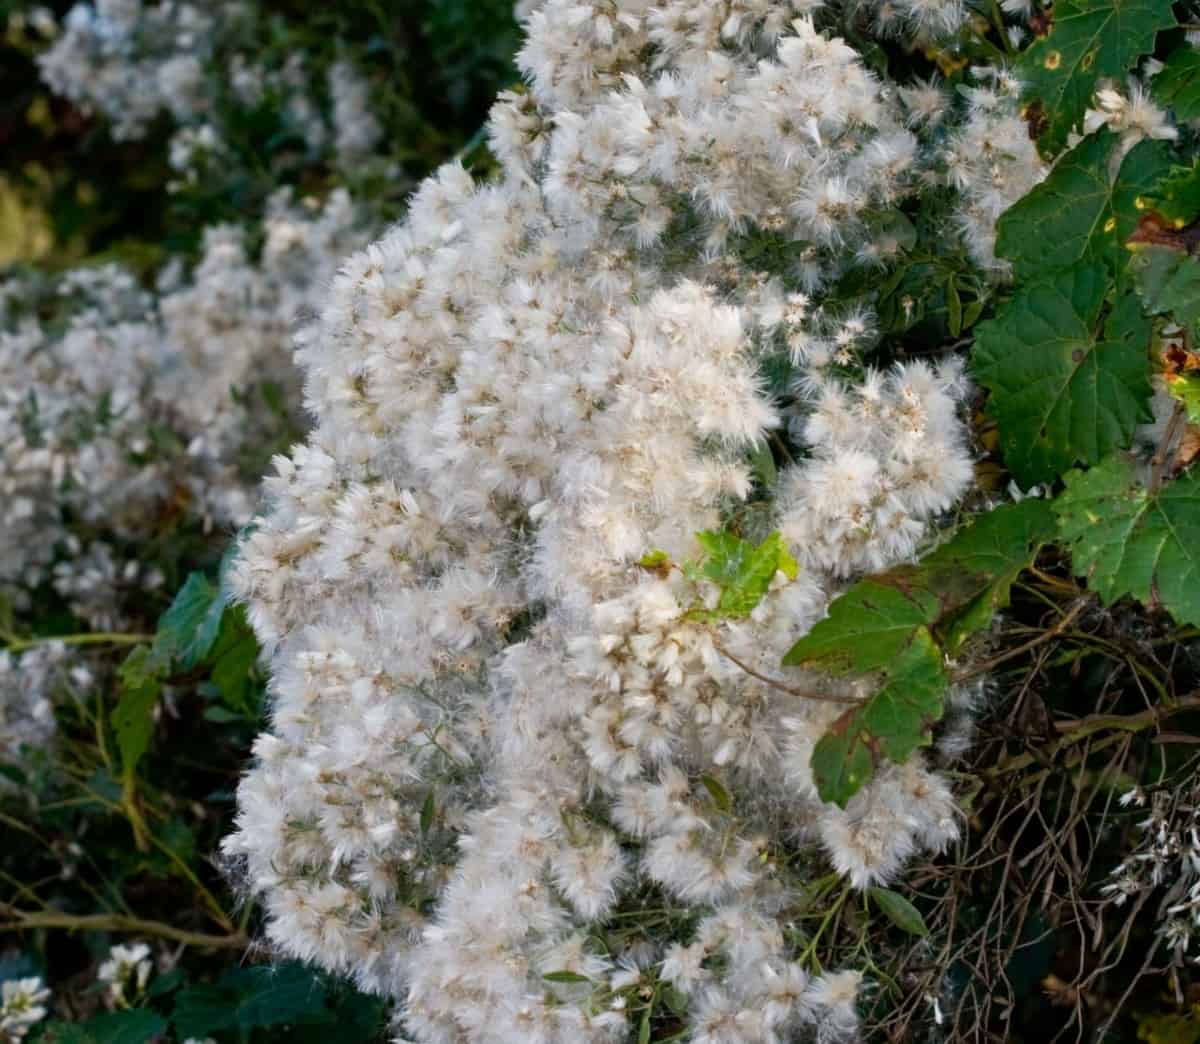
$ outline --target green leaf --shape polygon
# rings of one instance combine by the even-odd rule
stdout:
[[[649,1044],[651,1033],[651,1008],[647,1007],[642,1016],[639,1027],[638,1038],[638,1044]]]
[[[638,563],[643,568],[652,571],[660,571],[670,567],[671,561],[670,555],[667,552],[660,549],[654,549],[642,556]]]
[[[1193,372],[1179,375],[1167,381],[1166,386],[1168,392],[1171,396],[1184,405],[1189,422],[1193,424],[1200,424],[1200,374]]]
[[[221,706],[213,706],[206,709],[203,714],[204,720],[220,724],[226,724],[234,722],[243,722],[246,720],[244,715]]]
[[[1052,29],[1048,36],[1037,40],[1022,54],[1016,65],[1016,76],[1025,86],[1024,99],[1037,104],[1047,120],[1038,145],[1050,154],[1061,148],[1071,130],[1078,129],[1101,77],[1121,81],[1140,57],[1154,50],[1156,32],[1176,24],[1170,4],[1162,0],[1060,0],[1054,5]]]
[[[690,1003],[687,994],[673,985],[667,984],[663,994],[664,1001],[671,1012],[676,1015],[685,1015],[689,1009]]]
[[[1041,547],[1055,537],[1056,522],[1052,507],[1047,500],[1032,498],[1017,503],[1003,505],[975,518],[948,541],[922,560],[918,567],[930,577],[930,586],[939,592],[945,609],[935,624],[935,636],[947,650],[954,652],[971,636],[987,626],[996,612],[1008,606],[1011,586],[1021,571],[1031,565]],[[978,594],[970,595],[958,606],[950,606],[947,593],[956,578],[960,590],[967,591],[963,577],[970,577],[980,588]]]
[[[1131,269],[1137,290],[1147,311],[1156,314],[1170,313],[1179,324],[1196,330],[1200,325],[1200,261],[1186,252],[1159,245],[1140,245],[1132,252]]]
[[[994,318],[977,326],[972,365],[980,382],[991,391],[989,410],[996,418],[1007,467],[1024,487],[1051,480],[1077,462],[1095,463],[1114,450],[1128,446],[1137,423],[1150,419],[1149,343],[1151,327],[1132,294],[1118,298],[1101,331],[1097,328],[1109,285],[1103,267],[1093,264],[1080,266],[1020,289]]]
[[[952,276],[946,287],[947,309],[947,319],[949,332],[954,337],[958,337],[961,333],[963,326],[963,311],[961,299],[954,279]]]
[[[827,617],[818,623],[788,651],[783,660],[784,665],[808,665],[836,673],[865,673],[887,668],[911,645],[918,630],[937,616],[937,598],[918,586],[911,585],[907,573],[896,580],[889,574],[860,581],[832,603]]]
[[[1150,192],[1143,209],[1147,205],[1167,221],[1179,227],[1189,224],[1200,215],[1200,160],[1190,166],[1174,166]]]
[[[176,595],[171,605],[160,617],[155,644],[163,655],[177,658],[184,670],[190,670],[199,664],[212,648],[218,637],[225,603],[217,588],[201,572],[192,572]]]
[[[762,487],[768,489],[773,488],[777,480],[777,470],[770,445],[765,439],[756,444],[751,453],[751,466],[754,474]]]
[[[743,617],[749,615],[766,593],[777,571],[781,571],[792,580],[798,574],[798,565],[786,548],[781,535],[777,532],[771,533],[758,547],[727,531],[702,531],[695,536],[707,554],[700,568],[701,575],[719,586],[722,592],[714,615],[720,617]]]
[[[296,962],[288,962],[278,965],[231,969],[215,984],[194,985],[177,994],[171,1020],[179,1037],[204,1037],[221,1030],[248,1030],[287,1023],[311,1017],[324,1010],[325,988],[318,975]]]
[[[918,747],[929,744],[932,725],[941,718],[948,680],[943,667],[943,657],[928,631],[923,627],[916,631],[908,647],[888,671],[886,683],[866,703],[843,714],[814,748],[811,765],[818,793],[821,799],[844,807],[857,791],[871,779],[883,757],[898,763],[905,761]]]
[[[1121,164],[1115,180],[1109,172],[1121,138],[1106,129],[1085,138],[1056,164],[1048,177],[1004,213],[997,223],[997,254],[1012,261],[1016,278],[1028,282],[1083,262],[1102,263],[1118,278],[1129,261],[1124,242],[1137,225],[1139,214],[1135,201],[1153,190],[1169,172],[1172,152],[1167,142],[1146,140],[1132,149]]]
[[[168,1029],[167,1021],[147,1008],[110,1013],[94,1017],[80,1024],[79,1028],[87,1034],[88,1039],[96,1044],[142,1044],[160,1036]]]
[[[1151,91],[1154,101],[1164,108],[1171,109],[1177,121],[1184,122],[1200,118],[1200,52],[1189,44],[1184,44],[1172,51],[1165,61],[1164,66],[1151,80]]]
[[[901,660],[890,669],[888,682],[860,708],[860,726],[877,740],[882,753],[895,763],[902,763],[919,747],[929,743],[931,726],[940,719],[943,711],[943,695],[948,683],[943,664],[943,655],[928,631],[921,629]]]
[[[1030,564],[1042,545],[1054,537],[1055,519],[1047,501],[1028,499],[1016,504],[1004,505],[973,520],[914,566],[901,566],[857,583],[831,603],[829,615],[794,645],[783,660],[785,665],[805,664],[838,673],[865,673],[886,669],[907,650],[922,627],[941,633],[965,611],[977,612],[978,626],[984,626],[994,611],[1007,605],[1009,587],[1019,572]]]
[[[557,983],[574,984],[590,983],[591,981],[587,976],[568,970],[560,970],[544,974],[543,978],[548,981]]]
[[[226,707],[230,708],[243,718],[257,720],[260,712],[259,686],[254,673],[259,651],[257,641],[246,619],[244,607],[239,606],[224,611],[217,641],[207,656],[211,666],[210,678]]]
[[[732,810],[732,800],[726,789],[721,782],[711,775],[705,775],[701,777],[701,782],[720,811],[727,813]]]
[[[120,692],[117,704],[111,715],[111,722],[116,733],[121,757],[123,774],[127,779],[131,777],[137,764],[148,748],[154,726],[153,711],[161,692],[163,676],[161,665],[156,663],[151,649],[147,646],[138,646],[128,656],[119,670]]]
[[[431,789],[426,796],[421,808],[420,817],[420,830],[422,834],[427,834],[433,822],[436,811],[436,807],[434,791]]]
[[[870,746],[871,738],[862,731],[858,708],[853,708],[840,716],[815,746],[810,764],[818,794],[823,801],[835,803],[844,808],[856,792],[874,776],[878,755]]]
[[[919,911],[904,897],[898,893],[884,888],[872,887],[868,889],[868,894],[877,907],[899,928],[909,934],[921,937],[927,936],[929,932]]]
[[[0,591],[0,632],[7,634],[12,634],[15,632],[14,625],[14,611],[12,602],[9,596]]]
[[[85,1029],[83,1024],[70,1024],[55,1021],[45,1024],[34,1039],[35,1044],[98,1044],[94,1037]]]
[[[179,988],[187,980],[187,972],[178,966],[154,977],[147,991],[147,997],[155,998],[164,996]]]
[[[1159,492],[1151,492],[1139,482],[1131,462],[1119,455],[1086,472],[1073,472],[1065,477],[1066,488],[1055,503],[1061,539],[1071,548],[1075,573],[1088,576],[1089,585],[1108,605],[1127,594],[1149,605],[1158,600],[1182,623],[1200,625],[1200,478],[1193,472],[1165,485]]]
[[[1047,501],[1031,499],[1003,506],[974,520],[915,566],[903,566],[858,582],[831,604],[829,616],[792,647],[783,662],[818,667],[838,673],[882,673],[881,687],[869,701],[844,713],[815,747],[811,764],[819,795],[842,806],[871,778],[883,757],[900,763],[928,741],[932,724],[941,718],[947,684],[942,647],[954,650],[971,634],[985,626],[997,610],[1008,604],[1010,585],[1055,533],[1055,517]]]

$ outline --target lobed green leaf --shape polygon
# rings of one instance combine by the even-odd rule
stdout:
[[[1151,93],[1155,102],[1164,108],[1171,110],[1178,121],[1185,122],[1200,118],[1200,52],[1188,43],[1176,48],[1166,59],[1163,67],[1151,81]]]
[[[1008,602],[1010,585],[1055,532],[1055,517],[1047,501],[1029,499],[997,509],[972,521],[915,566],[905,566],[859,582],[832,603],[829,614],[788,652],[784,664],[804,664],[838,673],[880,673],[880,687],[868,701],[843,713],[814,749],[811,765],[819,797],[843,806],[872,777],[883,758],[900,763],[929,740],[932,725],[941,718],[948,679],[944,666],[944,651],[956,649]]]
[[[1042,112],[1046,121],[1038,144],[1048,155],[1057,152],[1066,142],[1070,131],[1079,129],[1101,78],[1121,80],[1140,58],[1154,49],[1156,32],[1176,25],[1170,4],[1162,0],[1059,0],[1053,8],[1053,24],[1049,34],[1033,43],[1018,59],[1015,72],[1024,86],[1024,99]]]
[[[1160,245],[1139,245],[1132,255],[1131,270],[1137,290],[1147,311],[1156,314],[1170,314],[1182,326],[1190,327],[1194,331],[1200,330],[1200,261],[1187,252]]]
[[[1152,328],[1133,294],[1119,296],[1106,319],[1100,321],[1110,285],[1103,267],[1091,262],[1021,288],[993,319],[978,325],[972,360],[977,379],[990,391],[989,410],[996,418],[1007,467],[1024,487],[1052,480],[1078,462],[1096,463],[1115,450],[1127,447],[1138,423],[1150,420],[1149,346]]]
[[[1159,602],[1181,622],[1200,626],[1200,478],[1192,472],[1152,492],[1140,480],[1131,461],[1122,456],[1116,456],[1085,472],[1075,471],[1065,477],[1066,489],[1055,502],[1061,539],[1071,548],[1075,573],[1088,576],[1089,584],[1108,605],[1128,594],[1147,604]]]
[[[1146,140],[1134,147],[1122,161],[1115,177],[1110,172],[1120,147],[1120,136],[1104,129],[1083,139],[1072,151],[1059,160],[1047,178],[1003,214],[997,224],[997,254],[1011,260],[1017,279],[1029,282],[1081,263],[1103,264],[1115,278],[1120,277],[1129,261],[1124,243],[1133,232],[1139,218],[1138,201],[1160,184],[1171,168],[1172,150],[1166,142]]]
[[[781,535],[776,531],[756,546],[728,531],[702,531],[695,536],[707,555],[699,568],[700,574],[721,588],[721,596],[714,614],[719,617],[743,617],[749,615],[767,593],[776,572],[782,572],[793,580],[798,573],[798,565],[787,550]]]

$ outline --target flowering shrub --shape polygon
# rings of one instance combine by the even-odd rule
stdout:
[[[844,811],[819,801],[809,763],[814,744],[863,689],[811,672],[789,679],[786,696],[770,676],[786,650],[823,615],[841,577],[907,560],[972,483],[972,458],[960,408],[969,387],[954,360],[873,368],[863,359],[875,339],[865,291],[822,303],[843,276],[896,259],[909,224],[899,206],[943,180],[937,155],[906,127],[908,111],[850,48],[785,3],[731,17],[722,5],[624,5],[614,19],[553,2],[529,10],[520,61],[531,90],[500,98],[489,126],[502,177],[482,188],[451,166],[417,192],[404,225],[346,264],[319,325],[299,338],[317,430],[267,484],[273,507],[244,542],[230,580],[272,660],[273,729],[256,743],[258,765],[241,787],[238,832],[224,845],[267,906],[269,936],[281,949],[403,998],[403,1025],[420,1040],[619,1039],[635,1021],[683,1018],[697,1040],[766,1040],[823,1017],[855,1034],[853,978],[810,977],[783,928],[821,847],[857,888],[891,881],[912,852],[940,848],[958,833],[948,786],[917,757],[886,771]],[[600,947],[589,936],[611,918],[632,917],[652,893],[666,897],[672,921],[634,946]],[[796,463],[776,473],[770,434]]]
[[[34,751],[54,729],[98,739],[71,773],[127,824],[136,849],[196,885],[202,923],[178,927],[114,912],[89,921],[13,898],[11,928],[102,927],[239,952],[256,936],[282,961],[279,1006],[236,1000],[266,981],[244,968],[167,996],[168,957],[139,941],[95,961],[110,1025],[139,1038],[233,1034],[326,1015],[336,976],[391,1005],[394,1033],[425,1044],[688,1040],[704,1044],[983,1038],[1020,1024],[1108,1033],[1156,971],[1184,1009],[1193,914],[1188,733],[1195,684],[1198,403],[1195,145],[1200,67],[1183,13],[1155,0],[1127,11],[1104,0],[986,6],[949,0],[843,5],[800,0],[523,0],[519,87],[500,92],[483,132],[492,160],[467,170],[474,143],[421,184],[394,227],[384,183],[400,173],[368,53],[255,49],[275,23],[253,7],[100,1],[77,6],[37,61],[50,84],[127,141],[153,141],[164,121],[173,197],[200,206],[214,172],[238,160],[245,120],[282,120],[306,158],[260,179],[298,187],[264,193],[262,229],[212,222],[198,253],[160,266],[154,287],[117,265],[12,280],[2,296],[7,540],[0,536],[4,675],[19,679],[3,705],[12,798],[36,809],[59,757]],[[270,706],[220,852],[248,910],[238,921],[169,843],[175,803],[158,745],[192,706],[249,738],[264,684]],[[28,967],[11,975],[20,1033],[45,1015],[45,992]],[[204,550],[147,554],[166,514]],[[1111,797],[1157,795],[1139,842]],[[313,425],[253,494],[267,457],[301,434],[301,402]],[[1120,922],[1127,901],[1158,906],[1160,927]],[[46,627],[50,595],[85,631]],[[137,600],[157,590],[165,607],[151,633]],[[243,527],[214,575],[216,534]],[[119,667],[90,647],[134,647]]]

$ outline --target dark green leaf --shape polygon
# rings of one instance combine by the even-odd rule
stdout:
[[[951,651],[988,622],[997,609],[1007,605],[1011,584],[1055,532],[1054,514],[1046,501],[1027,500],[1001,507],[974,520],[915,566],[900,567],[857,583],[831,604],[829,616],[793,647],[783,662],[819,667],[839,673],[881,673],[880,689],[865,703],[844,713],[813,750],[812,769],[820,797],[844,805],[871,776],[882,758],[900,762],[929,740],[930,728],[942,716],[944,692],[948,683],[937,638]]]
[[[909,934],[921,937],[928,935],[928,929],[920,913],[905,897],[891,890],[878,887],[873,887],[867,890],[870,898],[881,911],[898,927]]]
[[[844,713],[814,748],[811,765],[820,798],[844,807],[857,791],[872,778],[879,763],[885,758],[899,763],[907,759],[918,747],[929,744],[931,727],[942,715],[944,694],[948,681],[942,663],[943,657],[928,631],[922,627],[914,635],[909,645],[890,667],[884,685],[862,705]]]
[[[1189,167],[1176,165],[1149,193],[1149,198],[1143,201],[1143,209],[1151,208],[1169,223],[1179,227],[1189,224],[1200,216],[1200,161]]]
[[[1158,245],[1140,245],[1132,252],[1131,269],[1137,289],[1147,311],[1157,314],[1171,314],[1179,325],[1191,327],[1194,332],[1200,329],[1200,261],[1184,251]]]
[[[54,1021],[45,1025],[35,1039],[35,1044],[98,1044],[95,1038],[85,1029],[83,1024],[72,1024]]]
[[[111,1013],[94,1017],[81,1024],[79,1028],[86,1032],[89,1039],[97,1044],[143,1044],[163,1034],[167,1028],[167,1021],[154,1012],[145,1008]]]
[[[244,607],[238,606],[223,613],[218,639],[207,658],[212,665],[210,677],[224,704],[243,718],[256,720],[259,714],[258,686],[254,673],[259,651],[256,639],[246,620]]]
[[[1055,503],[1062,540],[1071,548],[1075,572],[1088,578],[1089,584],[1108,605],[1127,594],[1149,605],[1158,599],[1180,622],[1200,626],[1200,480],[1195,473],[1185,475],[1152,494],[1139,480],[1131,462],[1119,455],[1086,472],[1074,472],[1066,476],[1066,488]]]
[[[1137,423],[1150,419],[1149,343],[1151,329],[1134,295],[1119,297],[1101,332],[1097,327],[1109,284],[1103,267],[1085,264],[1020,289],[994,318],[977,326],[972,365],[979,379],[991,392],[989,409],[997,420],[1007,467],[1025,487],[1053,479],[1077,462],[1095,463],[1114,450],[1128,446]]]
[[[943,666],[943,655],[928,632],[921,629],[910,647],[889,671],[887,683],[862,706],[859,717],[862,728],[876,739],[883,754],[893,762],[902,763],[919,747],[928,744],[932,725],[941,719],[943,708],[943,695],[948,683]]]
[[[1016,75],[1025,87],[1025,101],[1037,104],[1047,120],[1038,144],[1050,154],[1063,146],[1070,131],[1079,128],[1101,77],[1121,81],[1141,56],[1153,50],[1157,32],[1176,24],[1170,5],[1162,0],[1060,0],[1054,5],[1052,29],[1048,36],[1035,41],[1017,60]]]
[[[178,993],[171,1020],[179,1037],[204,1037],[221,1030],[246,1030],[282,1024],[312,1017],[324,1010],[325,988],[319,977],[299,963],[289,962],[279,965],[232,969],[215,984],[193,986]]]
[[[1085,138],[1055,165],[1049,176],[1003,214],[997,224],[997,253],[1012,261],[1016,277],[1028,282],[1083,262],[1103,263],[1114,276],[1120,275],[1128,261],[1124,243],[1136,226],[1139,214],[1135,201],[1158,185],[1170,169],[1171,149],[1164,141],[1143,141],[1127,154],[1115,178],[1109,173],[1121,140],[1116,133],[1104,129]]]
[[[928,577],[927,584],[941,596],[944,609],[935,626],[935,637],[952,653],[971,635],[984,629],[998,610],[1008,606],[1011,586],[1020,572],[1031,564],[1041,547],[1054,538],[1056,525],[1050,502],[1040,499],[1027,499],[1018,503],[1004,505],[978,516],[954,534],[953,538],[924,558],[917,568]],[[953,605],[948,595],[953,586],[965,595],[960,605]],[[962,579],[968,577],[979,586],[978,594],[969,594],[970,588]]]
[[[120,693],[117,704],[111,715],[111,721],[116,734],[121,757],[123,772],[127,778],[131,776],[137,764],[148,748],[154,725],[153,712],[162,688],[162,670],[154,664],[152,650],[146,646],[138,646],[129,654],[119,671]]]
[[[422,805],[420,816],[420,829],[422,834],[427,834],[433,822],[436,810],[434,791],[431,789],[428,793]]]
[[[229,710],[222,706],[213,706],[207,708],[203,714],[203,719],[219,724],[226,724],[234,722],[244,722],[246,719],[244,714]]]
[[[155,643],[156,647],[162,654],[176,658],[185,670],[191,670],[208,654],[218,637],[225,602],[217,588],[201,573],[192,571],[169,607],[160,618]]]
[[[831,604],[828,617],[817,624],[789,650],[782,662],[786,665],[809,665],[836,673],[865,673],[886,668],[913,642],[916,631],[937,617],[937,599],[927,591],[909,584],[907,576],[893,584],[889,577],[869,578],[856,584]]]
[[[961,333],[963,326],[963,310],[961,300],[953,277],[948,283],[946,289],[948,326],[951,336],[958,337]]]
[[[878,756],[870,747],[870,737],[862,731],[858,708],[854,708],[842,715],[815,746],[811,760],[811,768],[818,793],[822,800],[844,807],[857,791],[873,777]]]
[[[1174,49],[1164,62],[1164,68],[1155,75],[1151,82],[1153,98],[1159,105],[1172,111],[1176,119],[1181,122],[1191,121],[1200,118],[1200,52],[1188,43]]]
[[[177,967],[154,977],[147,991],[147,996],[154,998],[164,996],[180,987],[186,979],[187,974],[183,968]]]

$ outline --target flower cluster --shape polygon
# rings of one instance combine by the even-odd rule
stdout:
[[[202,528],[242,525],[253,511],[255,469],[241,463],[244,454],[292,429],[299,392],[289,366],[291,336],[315,289],[330,279],[339,258],[358,243],[360,220],[348,197],[339,191],[322,208],[294,204],[285,193],[271,200],[264,224],[265,243],[258,258],[251,256],[241,229],[223,226],[207,231],[200,261],[187,277],[177,266],[163,272],[157,294],[146,293],[126,270],[111,266],[71,270],[43,293],[54,318],[30,315],[30,285],[18,279],[7,327],[0,326],[0,429],[7,447],[0,468],[0,583],[20,606],[27,592],[48,580],[79,616],[100,630],[120,625],[122,594],[159,586],[162,573],[130,556],[167,513],[196,520]],[[259,397],[264,387],[275,409],[265,408]]]
[[[1008,271],[1009,263],[995,257],[996,223],[1001,214],[1038,184],[1047,174],[1019,108],[1020,83],[1004,68],[974,69],[981,85],[968,89],[968,118],[950,135],[942,153],[945,181],[960,194],[960,202],[955,213],[958,227],[971,256],[981,268],[1002,274]],[[924,124],[937,119],[935,110],[916,107],[925,104],[914,98],[909,111]]]
[[[48,642],[36,645],[20,654],[0,650],[0,765],[19,766],[26,763],[29,755],[45,751],[55,734],[54,700],[64,688],[70,687],[85,693],[93,683],[91,673],[85,665],[72,662],[67,648],[60,642]],[[0,776],[0,789],[11,787],[11,780]]]
[[[141,139],[160,116],[167,114],[176,126],[170,147],[171,166],[194,180],[205,159],[219,158],[225,146],[230,112],[252,112],[269,102],[312,153],[330,152],[343,168],[355,163],[376,146],[383,132],[369,105],[368,86],[355,66],[344,59],[328,66],[323,85],[303,53],[294,53],[276,64],[264,63],[250,42],[255,35],[254,14],[250,6],[235,2],[195,4],[173,0],[144,4],[139,0],[97,0],[77,3],[66,16],[60,34],[38,61],[47,86],[87,111],[105,115],[117,140]]]
[[[1102,891],[1107,901],[1119,907],[1132,899],[1140,905],[1161,889],[1157,907],[1157,930],[1162,943],[1177,959],[1195,956],[1194,942],[1200,935],[1200,791],[1193,785],[1161,787],[1148,791],[1138,786],[1126,792],[1120,802],[1123,806],[1146,810],[1138,825],[1140,839],[1133,851],[1112,872]]]
[[[298,337],[306,399],[318,426],[265,484],[270,507],[243,542],[231,579],[271,660],[274,715],[240,791],[237,829],[224,847],[268,912],[268,935],[278,948],[402,999],[403,1030],[423,1043],[622,1040],[632,1016],[667,984],[695,1042],[777,1042],[819,1024],[823,1041],[855,1039],[855,971],[812,977],[788,939],[798,890],[826,859],[857,888],[892,880],[913,852],[939,849],[958,833],[949,786],[919,759],[885,769],[842,810],[819,801],[808,762],[816,740],[864,692],[861,684],[798,671],[773,684],[783,652],[820,619],[844,578],[909,558],[972,482],[972,457],[959,413],[966,383],[953,365],[862,366],[872,322],[861,307],[822,307],[824,291],[850,268],[894,257],[896,206],[940,177],[899,99],[844,41],[819,30],[804,3],[779,0],[549,0],[525,5],[527,40],[519,58],[531,89],[501,96],[488,128],[503,173],[482,187],[452,164],[418,190],[405,223],[347,261],[321,319]],[[684,572],[645,567],[647,551],[681,563],[698,557],[695,533],[725,526],[780,531],[803,568],[794,580],[780,572],[749,617],[721,617],[717,587]],[[606,949],[594,944],[597,925],[654,897],[668,926]],[[785,446],[779,480],[755,478],[750,461],[775,441]]]

